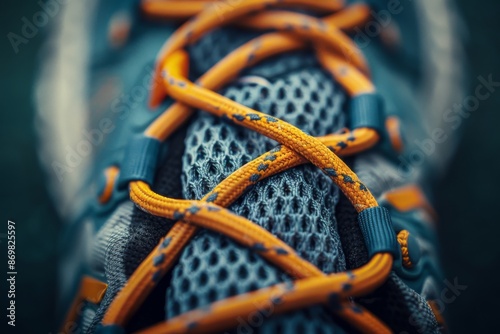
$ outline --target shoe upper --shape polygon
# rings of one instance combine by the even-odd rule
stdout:
[[[101,303],[84,305],[78,325],[85,332],[96,332],[105,312],[132,273],[173,225],[174,221],[146,213],[133,205],[126,190],[116,189],[107,204],[99,203],[98,196],[103,187],[103,172],[107,167],[123,163],[125,149],[132,135],[140,133],[174,100],[168,99],[154,111],[147,106],[155,54],[177,25],[170,22],[150,22],[139,15],[136,1],[94,1],[85,23],[88,30],[83,94],[88,116],[82,139],[74,140],[73,153],[84,162],[71,170],[50,168],[58,177],[74,179],[76,169],[80,184],[67,199],[72,205],[64,212],[69,222],[61,247],[63,251],[61,313],[65,313],[83,275],[89,275],[108,284]],[[417,163],[411,160],[432,123],[423,109],[428,106],[424,86],[428,80],[428,61],[422,49],[425,42],[420,28],[422,11],[409,2],[402,2],[400,11],[390,13],[388,1],[372,1],[373,21],[386,29],[372,37],[369,30],[355,32],[354,38],[369,62],[373,81],[383,99],[385,117],[397,119],[404,150],[397,153],[388,131],[376,147],[346,160],[382,205],[390,211],[395,232],[409,231],[407,253],[401,254],[384,286],[358,300],[397,332],[440,332],[443,328],[427,301],[437,299],[442,278],[436,252],[435,220],[423,194],[428,194],[430,176],[438,170],[431,157],[425,156]],[[303,165],[262,180],[230,206],[230,210],[260,225],[296,250],[298,254],[326,273],[341,272],[361,266],[369,259],[357,221],[357,213],[344,195],[320,170],[311,165]],[[215,232],[201,230],[183,251],[176,265],[161,282],[130,322],[130,331],[140,329],[162,319],[167,319],[222,299],[293,279],[251,250]],[[232,100],[285,121],[314,136],[321,136],[340,131],[348,125],[349,96],[318,63],[312,51],[305,50],[272,57],[241,73],[240,77],[220,90],[220,94]],[[277,145],[275,141],[200,110],[163,144],[153,186],[155,192],[173,198],[200,199],[236,169]],[[341,333],[350,330],[344,323],[331,317],[327,308],[319,305],[283,314],[265,317],[257,327],[243,318],[235,332],[284,333]],[[188,48],[190,59],[189,77],[194,81],[230,52],[262,33],[228,26],[209,33]],[[83,139],[90,145],[91,154],[82,157],[77,146]],[[400,198],[418,197],[418,205],[405,207]],[[402,264],[404,255],[412,261],[411,268]],[[67,7],[66,16],[79,9]]]

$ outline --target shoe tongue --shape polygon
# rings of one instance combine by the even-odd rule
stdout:
[[[338,189],[314,166],[301,166],[259,182],[228,209],[247,218],[267,229],[295,249],[300,255],[328,273],[345,270],[345,262],[336,228],[335,207],[338,200]],[[317,136],[333,132],[345,126],[344,108],[345,94],[317,64],[310,52],[297,52],[272,58],[244,73],[246,80],[233,81],[219,93],[239,103],[279,118],[299,127],[304,131]],[[173,269],[171,285],[167,292],[167,317],[171,317],[218,300],[281,282],[289,277],[258,255],[221,235],[207,231],[200,231],[197,236],[183,252],[177,266]],[[186,148],[183,158],[182,184],[184,198],[201,198],[226,177],[247,162],[275,146],[275,142],[257,133],[240,127],[204,112],[200,111],[189,126],[185,140]],[[226,54],[256,35],[238,30],[222,29],[208,35],[190,49],[193,75],[200,75]],[[305,332],[313,332],[314,326],[324,327],[333,326],[328,316],[320,319],[323,308],[311,313],[311,309],[294,312],[294,316],[266,321],[260,332],[272,332],[273,326],[285,326],[283,332],[292,333],[301,326],[309,326]],[[305,314],[313,320],[307,322]]]

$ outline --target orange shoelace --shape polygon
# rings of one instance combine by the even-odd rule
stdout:
[[[312,163],[322,170],[344,193],[359,213],[378,205],[371,193],[339,157],[359,153],[375,145],[379,139],[377,131],[368,127],[361,127],[343,132],[316,138],[283,121],[237,103],[214,92],[233,80],[245,69],[266,58],[286,52],[312,47],[319,61],[352,98],[365,94],[375,93],[375,88],[368,77],[368,70],[365,59],[346,32],[365,23],[369,16],[369,7],[359,4],[344,8],[341,1],[295,0],[245,0],[224,2],[192,0],[144,0],[140,6],[146,15],[157,18],[180,19],[195,16],[179,28],[164,45],[157,59],[156,81],[163,84],[153,86],[150,104],[156,107],[168,95],[176,101],[147,128],[144,136],[163,142],[190,117],[195,109],[200,109],[260,133],[278,142],[280,145],[243,166],[230,175],[200,200],[186,200],[167,198],[152,191],[149,183],[142,181],[130,181],[130,198],[142,209],[152,214],[178,221],[136,270],[112,302],[103,319],[103,326],[113,325],[123,327],[163,276],[172,268],[184,248],[200,228],[216,231],[257,252],[267,260],[294,278],[293,282],[279,284],[215,302],[207,307],[190,311],[144,330],[139,333],[173,333],[218,332],[238,325],[237,318],[262,309],[272,309],[275,314],[319,304],[329,305],[332,313],[346,321],[361,332],[390,333],[390,329],[370,312],[354,302],[351,298],[371,292],[385,281],[392,267],[393,256],[385,251],[373,255],[367,264],[355,270],[327,275],[311,263],[301,258],[292,248],[260,226],[226,209],[253,184],[275,174],[305,163]],[[187,79],[189,59],[184,48],[215,28],[231,24],[254,29],[275,31],[263,35],[243,45],[225,57],[194,83]],[[302,8],[317,11],[327,15],[320,19],[307,15],[284,10],[289,7]],[[107,173],[116,177],[118,171],[114,168]]]

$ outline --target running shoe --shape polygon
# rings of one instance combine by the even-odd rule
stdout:
[[[37,91],[40,156],[45,165],[55,202],[66,224],[61,249],[59,318],[62,332],[96,333],[373,333],[438,333],[446,331],[441,296],[443,279],[438,258],[435,228],[438,220],[431,204],[432,183],[444,170],[456,140],[446,119],[448,107],[461,96],[461,44],[452,33],[459,25],[452,4],[444,0],[407,1],[231,0],[224,1],[182,0],[68,1],[48,43]]]

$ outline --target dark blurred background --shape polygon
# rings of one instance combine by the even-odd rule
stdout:
[[[16,333],[45,333],[54,332],[53,314],[55,305],[58,228],[60,224],[45,188],[45,180],[37,160],[37,142],[33,127],[34,108],[32,87],[37,71],[38,52],[43,42],[44,34],[40,32],[26,44],[18,54],[14,53],[7,37],[8,32],[19,30],[22,17],[37,10],[38,2],[9,0],[2,3],[1,17],[0,100],[1,154],[0,173],[2,177],[0,206],[1,210],[0,246],[2,254],[2,304],[0,309],[5,310],[5,285],[6,224],[8,219],[16,221],[17,262],[16,303]],[[455,333],[471,333],[496,332],[499,290],[497,275],[500,264],[500,218],[496,211],[498,203],[495,190],[500,188],[500,179],[495,176],[499,171],[500,137],[498,127],[500,123],[500,92],[495,92],[489,99],[482,101],[479,109],[473,112],[462,127],[463,135],[457,152],[446,175],[436,186],[436,206],[441,218],[439,230],[442,248],[442,260],[446,277],[451,283],[456,278],[458,283],[468,287],[453,301],[445,306],[451,331]],[[468,30],[466,49],[469,67],[464,69],[473,82],[478,75],[486,77],[492,73],[494,81],[500,81],[500,2],[496,0],[475,1],[457,0],[459,8]],[[5,328],[6,318],[2,310],[2,328]],[[474,87],[470,85],[467,94],[473,94]]]

